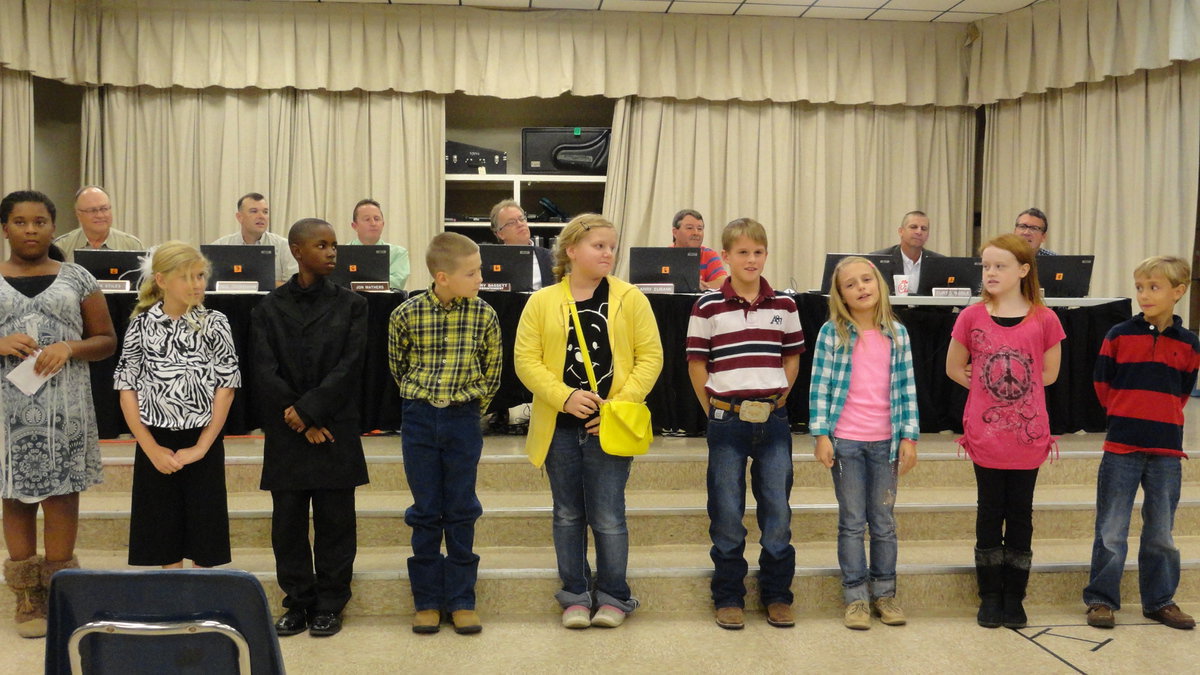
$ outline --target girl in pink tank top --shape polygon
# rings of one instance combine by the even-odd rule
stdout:
[[[1031,559],[1033,495],[1039,468],[1053,447],[1043,389],[1057,379],[1064,333],[1056,314],[1042,304],[1037,275],[1035,251],[1021,238],[1007,233],[989,241],[982,249],[983,275],[982,302],[963,309],[955,324],[947,356],[947,376],[969,390],[963,418],[964,435],[959,441],[974,463],[978,497],[975,558],[981,603],[977,617],[980,626],[1022,628],[1027,622],[1023,606]]]

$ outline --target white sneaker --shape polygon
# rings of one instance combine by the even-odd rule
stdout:
[[[611,605],[602,605],[591,620],[591,625],[599,627],[612,628],[620,626],[625,619],[626,614],[623,610]]]
[[[565,628],[574,629],[583,629],[587,628],[591,625],[590,608],[580,605],[573,605],[568,607],[563,611],[562,618],[562,624]]]

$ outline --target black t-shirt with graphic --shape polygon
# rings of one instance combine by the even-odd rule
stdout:
[[[577,302],[577,310],[596,378],[598,393],[601,397],[607,397],[611,387],[612,377],[612,352],[608,337],[608,302],[609,290],[608,281],[603,279],[589,300]],[[574,323],[567,324],[567,352],[564,367],[563,380],[568,386],[585,390],[592,390],[579,348]],[[587,422],[568,413],[559,412],[558,426],[581,427]]]

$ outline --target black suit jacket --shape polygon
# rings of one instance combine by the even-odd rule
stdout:
[[[257,398],[265,437],[261,490],[343,489],[365,484],[369,479],[359,433],[359,403],[366,344],[367,303],[364,297],[323,279],[309,289],[301,289],[294,278],[266,296],[252,312],[252,339]],[[307,425],[327,428],[335,440],[315,445],[285,424],[282,412],[292,405]]]
[[[552,252],[548,249],[538,246],[533,246],[533,250],[539,266],[542,280],[542,288],[554,285],[557,281],[553,273],[554,260]]]
[[[893,268],[895,274],[904,274],[904,261],[901,246],[898,244],[891,247],[872,252],[873,255],[887,255],[891,256]],[[923,250],[922,259],[927,258],[940,258],[945,256],[927,248]],[[910,295],[918,295],[918,288],[910,288]],[[889,278],[889,285],[891,281]]]

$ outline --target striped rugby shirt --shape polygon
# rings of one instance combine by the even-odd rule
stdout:
[[[1121,454],[1135,452],[1186,457],[1182,449],[1184,416],[1183,409],[1196,383],[1197,369],[1200,364],[1200,343],[1196,335],[1185,329],[1179,316],[1161,333],[1140,314],[1115,326],[1105,336],[1094,370],[1094,386],[1099,401],[1106,409],[1108,426],[1104,450]]]
[[[776,294],[765,279],[760,278],[759,298],[751,305],[735,293],[728,279],[719,291],[701,296],[694,305],[689,321],[686,347],[688,361],[706,361],[708,373],[706,390],[709,395],[723,398],[748,399],[765,398],[788,391],[788,383],[783,368],[783,357],[801,354],[804,350],[804,339],[795,302],[791,297]]]

